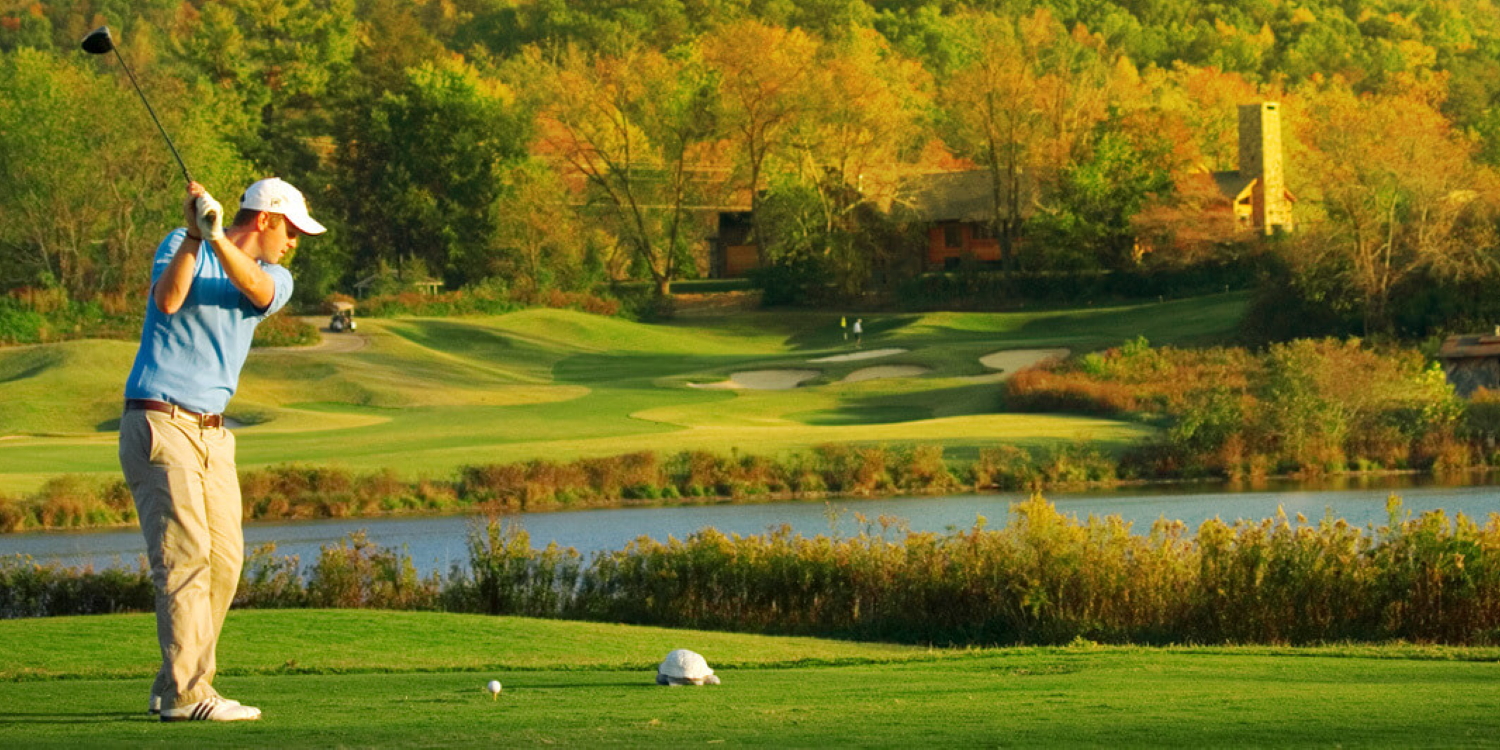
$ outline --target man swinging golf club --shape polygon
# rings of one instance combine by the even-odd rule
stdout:
[[[224,428],[222,414],[234,392],[257,324],[286,304],[294,288],[290,273],[277,264],[297,245],[300,234],[317,235],[326,229],[309,216],[302,193],[278,177],[258,181],[246,189],[231,227],[223,228],[221,206],[200,184],[190,181],[184,210],[188,228],[173,230],[156,249],[151,288],[139,349],[125,387],[125,408],[120,427],[119,457],[145,536],[156,597],[157,633],[163,662],[151,690],[151,710],[165,721],[228,721],[260,719],[260,710],[219,696],[212,685],[216,671],[216,645],[239,580],[243,559],[242,507],[235,460],[235,437]]]

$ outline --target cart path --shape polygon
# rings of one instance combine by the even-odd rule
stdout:
[[[319,332],[320,338],[319,343],[308,346],[276,347],[265,347],[260,351],[339,353],[348,353],[357,351],[365,347],[368,342],[367,336],[358,332],[346,332],[334,333],[327,327],[329,319],[324,315],[314,317],[301,317],[300,320],[312,326]]]

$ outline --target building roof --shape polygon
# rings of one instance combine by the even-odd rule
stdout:
[[[994,215],[993,186],[989,170],[973,170],[912,175],[902,181],[900,202],[908,206],[919,220],[930,222],[952,221],[977,222],[990,220]]]
[[[1500,356],[1500,330],[1495,334],[1482,334],[1456,335],[1450,336],[1443,342],[1438,355],[1440,359],[1460,359],[1483,358]]]
[[[1221,192],[1232,201],[1243,197],[1253,185],[1256,179],[1252,176],[1245,176],[1237,171],[1220,171],[1210,173]]]

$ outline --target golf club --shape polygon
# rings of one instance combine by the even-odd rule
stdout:
[[[118,51],[108,26],[102,26],[88,34],[81,42],[82,49],[90,54],[101,55],[113,51],[121,66],[125,71],[134,87],[177,161],[187,182],[191,183],[193,180],[184,162],[158,118],[132,72]]]

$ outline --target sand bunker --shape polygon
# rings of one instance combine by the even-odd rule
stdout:
[[[850,373],[841,382],[857,382],[885,378],[897,378],[916,377],[928,372],[930,368],[912,365],[894,365],[863,368]]]
[[[835,355],[807,360],[812,363],[852,361],[877,358],[905,352],[907,349],[897,348],[886,348],[870,350],[858,351],[846,354]]]
[[[1037,364],[1048,359],[1066,357],[1070,352],[1064,347],[1054,349],[1039,349],[1009,350],[991,353],[980,358],[980,362],[987,367],[1008,375]]]
[[[817,370],[756,370],[732,373],[729,380],[715,383],[702,384],[690,383],[690,387],[709,389],[791,390],[797,387],[802,383],[817,377],[821,372]]]

